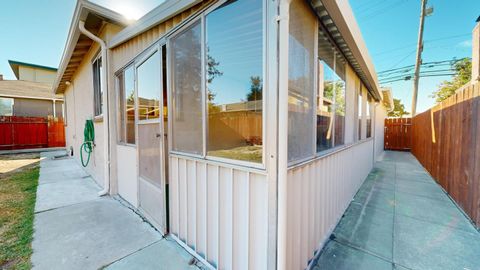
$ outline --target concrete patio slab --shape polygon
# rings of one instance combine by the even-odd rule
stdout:
[[[63,269],[75,270],[80,269],[101,269],[107,266],[112,269],[180,269],[205,268],[197,260],[193,266],[189,264],[193,257],[188,252],[175,242],[166,239],[148,223],[125,204],[110,197],[98,197],[97,193],[100,189],[95,183],[91,177],[78,177],[86,174],[75,161],[69,158],[63,159],[53,159],[51,158],[65,152],[54,152],[42,153],[40,165],[40,176],[35,209],[32,264],[34,269],[44,269],[48,270]]]
[[[334,270],[332,269],[339,270],[392,270],[393,267],[392,263],[384,260],[360,250],[339,243],[335,241],[330,241],[322,251],[322,255],[314,264],[313,270]]]
[[[98,199],[97,193],[101,190],[94,182],[94,180],[90,178],[78,179],[67,179],[65,180],[46,183],[38,185],[37,190],[37,200],[35,206],[35,212],[39,212],[43,211],[80,203]]]
[[[128,270],[132,269],[153,270],[162,269],[169,270],[198,269],[202,266],[198,266],[195,264],[190,264],[188,263],[197,261],[192,261],[193,257],[184,250],[171,238],[167,237],[149,246],[118,261],[105,268],[109,270]]]
[[[347,210],[344,218],[340,221],[333,234],[338,241],[345,242],[353,246],[371,251],[381,257],[391,260],[393,255],[392,253],[393,243],[392,239],[393,235],[393,213],[388,212],[372,207],[352,203]]]
[[[382,161],[376,163],[373,170],[355,196],[351,204],[335,229],[331,238],[314,262],[314,269],[391,269],[412,270],[439,269],[480,269],[480,234],[463,212],[423,168],[413,155],[407,152],[386,152]]]
[[[156,232],[152,227],[119,203],[111,198],[100,198],[96,200],[40,213],[35,215],[35,232],[33,244],[34,253],[31,259],[35,269],[97,269],[132,253],[161,239],[161,235]]]

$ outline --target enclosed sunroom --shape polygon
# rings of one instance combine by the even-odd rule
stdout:
[[[168,0],[136,22],[126,27],[108,27],[112,20],[106,20],[96,34],[105,41],[107,53],[87,53],[84,68],[94,73],[93,80],[106,76],[106,84],[97,84],[102,112],[104,132],[96,145],[97,150],[106,144],[108,158],[103,157],[104,186],[111,195],[118,195],[141,213],[163,234],[169,234],[181,245],[210,267],[220,269],[305,269],[320,250],[350,201],[383,150],[383,118],[386,110],[382,104],[374,69],[347,0],[283,0],[277,1],[255,0],[213,1]],[[69,86],[64,87],[66,97],[77,91],[87,91]],[[73,114],[79,114],[84,108],[71,109]],[[69,58],[65,54],[62,63],[69,63]],[[102,51],[98,45],[91,52]]]

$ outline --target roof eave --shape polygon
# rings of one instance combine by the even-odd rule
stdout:
[[[360,69],[365,76],[366,77],[361,79],[363,80],[370,92],[377,101],[381,99],[381,95],[376,72],[360,30],[357,23],[352,10],[347,0],[311,0],[314,9],[324,8],[340,33],[348,48],[359,67],[354,67],[354,69]]]
[[[108,48],[114,48],[136,36],[150,29],[174,16],[184,11],[189,8],[194,6],[203,1],[201,0],[167,0],[146,14],[138,20],[118,33],[112,38],[108,44]]]
[[[56,94],[58,93],[58,88],[76,45],[81,33],[78,28],[79,21],[83,21],[87,19],[88,14],[93,13],[101,17],[106,18],[117,23],[117,24],[125,26],[131,22],[124,17],[124,16],[116,12],[93,3],[86,0],[78,0],[74,12],[73,17],[71,22],[67,39],[61,59],[56,77],[53,85],[53,89]]]

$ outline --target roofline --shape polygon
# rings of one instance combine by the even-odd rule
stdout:
[[[32,99],[43,100],[60,101],[64,101],[64,99],[62,98],[56,98],[40,97],[28,96],[18,95],[0,94],[0,97],[5,98],[3,97],[10,98],[17,98]]]
[[[64,49],[59,66],[56,78],[53,85],[53,89],[56,94],[60,82],[74,50],[77,42],[81,34],[78,28],[78,24],[80,20],[85,20],[89,13],[93,13],[101,17],[108,19],[117,23],[120,25],[126,26],[131,22],[122,15],[116,12],[101,6],[93,3],[86,0],[77,0],[77,2],[69,29],[69,31]]]
[[[369,54],[364,40],[352,10],[347,0],[320,0],[331,17],[336,27],[337,27],[343,38],[348,45],[361,70],[365,73],[367,82],[363,82],[369,86],[371,94],[378,100],[381,100],[381,94],[377,76],[372,60]]]
[[[201,0],[167,0],[155,8],[143,16],[141,18],[118,33],[111,39],[108,45],[109,48],[114,48],[136,36],[154,27],[159,24],[184,11],[189,8],[194,6],[203,1]]]
[[[14,65],[18,65],[31,67],[44,69],[53,71],[57,71],[57,68],[46,66],[29,63],[12,60],[8,60],[10,66]],[[12,68],[13,70],[13,67]]]

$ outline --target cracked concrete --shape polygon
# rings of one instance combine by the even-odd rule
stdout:
[[[96,184],[74,160],[69,158],[55,160],[50,158],[63,152],[42,153],[40,165],[40,175],[35,210],[32,264],[34,269],[67,269],[71,270],[80,269],[196,269],[204,267],[198,263],[191,264],[193,257],[173,240],[165,238],[148,223],[133,211],[118,201],[108,196],[99,198],[96,193],[101,189]]]
[[[354,269],[359,270],[408,269],[413,270],[436,269],[480,269],[480,234],[465,215],[411,154],[407,152],[386,152],[383,161],[377,162],[375,166],[356,195],[325,246],[313,263],[313,269]]]

